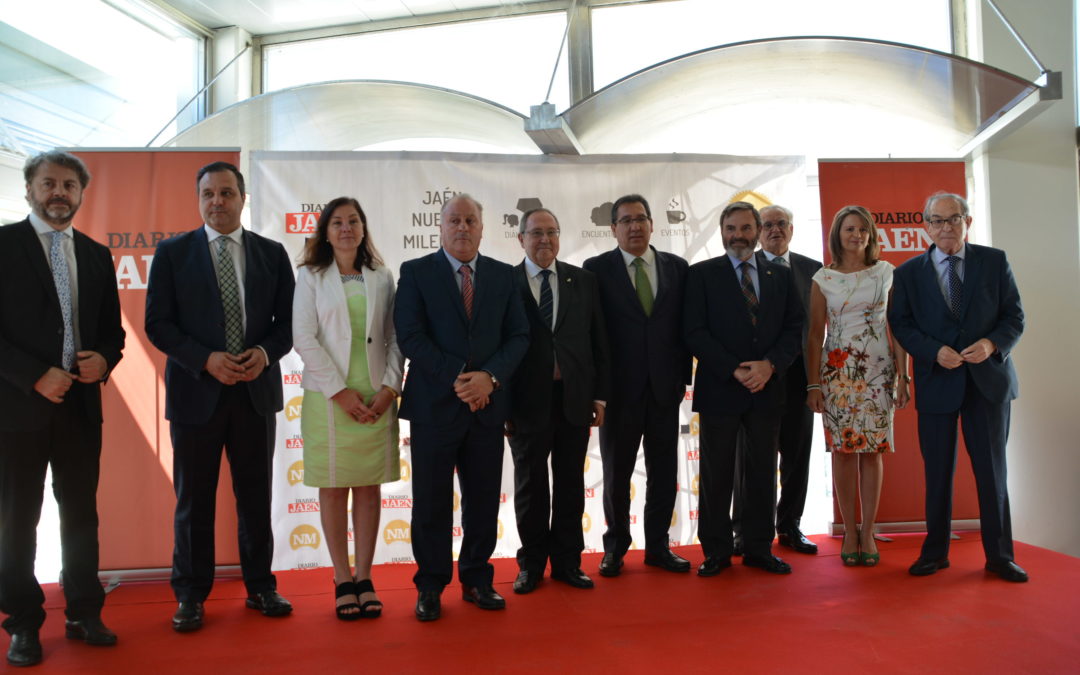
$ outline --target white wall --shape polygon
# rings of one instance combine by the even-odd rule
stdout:
[[[1064,98],[975,160],[976,189],[989,212],[973,214],[989,220],[993,245],[1006,250],[1019,285],[1028,327],[1014,355],[1020,378],[1021,396],[1014,404],[1008,458],[1014,539],[1080,557],[1080,352],[1075,345],[1080,337],[1080,217],[1078,213],[1078,185],[1075,95],[1074,0],[998,0],[998,5],[1048,68],[1063,71]],[[983,57],[988,63],[1022,75],[1033,70],[983,2],[968,0],[983,5],[982,25],[976,27],[982,38]]]

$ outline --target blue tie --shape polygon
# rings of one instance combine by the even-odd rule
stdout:
[[[958,256],[953,255],[947,257],[948,267],[947,271],[949,304],[951,312],[955,318],[959,318],[961,309],[962,297],[962,284],[957,271],[958,265],[961,260]]]
[[[541,271],[542,277],[540,291],[539,309],[542,317],[549,328],[553,328],[553,295],[549,281],[552,271],[546,269]]]
[[[75,363],[75,352],[72,304],[69,270],[67,261],[63,251],[63,232],[53,231],[50,252],[50,263],[61,310],[64,326],[62,358],[63,369],[70,371]]]

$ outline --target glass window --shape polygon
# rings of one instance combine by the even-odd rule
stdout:
[[[460,91],[489,100],[528,115],[530,106],[544,102],[566,24],[564,11],[527,16],[486,20],[362,34],[268,46],[263,49],[264,71],[264,92],[315,82],[352,79],[385,80],[421,83]],[[561,110],[569,105],[569,85],[564,51],[549,101]]]
[[[204,40],[135,0],[53,0],[47,3],[6,2],[0,29],[0,126],[6,129],[3,143],[21,155],[56,146],[145,146],[196,92],[202,79]],[[162,133],[159,143],[199,120],[201,108],[194,104]]]
[[[907,0],[900,2],[857,0],[761,0],[751,3],[728,0],[679,0],[679,1],[593,8],[592,13],[594,85],[597,90],[634,72],[671,58],[710,47],[757,39],[800,36],[859,37],[910,44],[951,53],[950,0]]]

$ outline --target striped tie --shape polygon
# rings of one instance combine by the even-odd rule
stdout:
[[[541,270],[542,277],[540,291],[539,310],[544,321],[549,328],[553,328],[553,294],[551,288],[549,279],[552,274],[552,270]]]
[[[228,237],[222,236],[217,238],[217,250],[218,278],[225,321],[225,343],[226,351],[232,354],[238,354],[243,351],[243,324],[239,290],[233,259],[228,250]]]
[[[466,314],[468,319],[471,320],[473,303],[474,291],[472,280],[472,270],[470,266],[466,264],[459,267],[459,272],[462,276],[461,287],[463,301]]]
[[[750,265],[749,261],[745,261],[740,265],[741,271],[741,289],[744,296],[751,320],[752,325],[756,326],[757,318],[757,312],[759,303],[750,274]]]

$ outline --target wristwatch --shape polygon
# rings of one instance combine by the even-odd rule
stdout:
[[[498,390],[501,385],[499,381],[494,374],[489,371],[483,371],[488,374],[491,379],[493,386],[493,390]]]

